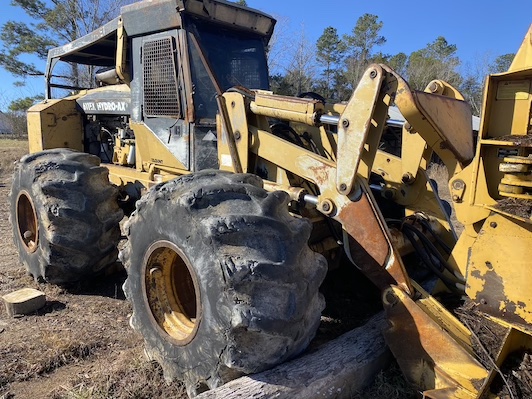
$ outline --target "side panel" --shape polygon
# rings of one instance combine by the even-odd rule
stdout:
[[[470,250],[470,259],[467,272],[467,279],[466,294],[477,303],[480,310],[508,321],[532,326],[532,275],[530,271],[530,259],[532,259],[532,227],[529,223],[519,222],[508,217],[493,213],[485,222]]]
[[[81,151],[83,150],[83,138],[82,115],[77,109],[75,99],[56,99],[38,104],[29,109],[27,114],[29,142],[29,149],[30,153],[41,151],[45,149],[58,148],[70,148]]]
[[[187,170],[191,170],[190,153],[190,140],[189,127],[183,118],[183,108],[184,104],[178,74],[177,67],[181,61],[177,51],[177,29],[143,37],[133,38],[133,78],[131,84],[132,103],[131,114],[131,124],[137,140],[143,141],[144,145],[139,142],[137,150],[143,162],[172,166],[182,165]],[[167,153],[172,154],[175,161],[168,161]]]
[[[136,144],[136,148],[137,170],[149,171],[150,165],[154,165],[157,169],[165,167],[181,170],[181,173],[188,171],[188,166],[181,163],[163,142],[155,137],[154,137],[153,133],[145,124],[141,123],[131,122],[130,125],[135,134]]]

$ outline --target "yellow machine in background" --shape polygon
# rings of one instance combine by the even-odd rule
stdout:
[[[241,375],[259,371],[302,353],[314,335],[324,303],[318,289],[326,273],[325,259],[331,268],[341,259],[356,266],[380,289],[389,324],[384,336],[407,378],[430,398],[479,398],[490,391],[493,381],[508,357],[531,350],[532,314],[531,265],[532,125],[532,27],[508,72],[488,77],[481,126],[475,149],[469,106],[455,89],[441,80],[432,81],[424,92],[412,91],[405,80],[386,65],[370,65],[348,103],[330,104],[318,98],[292,98],[269,92],[265,48],[276,22],[266,14],[230,3],[208,0],[168,1],[145,1],[122,8],[122,15],[93,34],[49,52],[46,101],[29,110],[30,153],[18,164],[11,196],[14,239],[30,274],[52,282],[72,281],[101,271],[116,259],[119,221],[123,211],[129,218],[125,228],[129,241],[120,256],[129,274],[124,289],[133,306],[132,325],[144,335],[148,354],[162,365],[167,379],[183,379],[191,396]],[[62,61],[104,66],[96,75],[99,86],[62,99],[52,99],[52,89],[66,86],[52,82],[54,65]],[[479,362],[480,339],[460,313],[465,309],[500,327],[500,344],[492,363]],[[426,173],[434,152],[449,170],[449,184],[455,215],[465,227],[458,240],[436,186]],[[390,105],[396,105],[408,122],[402,128],[401,148],[391,152],[383,141]],[[459,313],[439,298],[468,299]],[[71,231],[72,220],[85,224]]]

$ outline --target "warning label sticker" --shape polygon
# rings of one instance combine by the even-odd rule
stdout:
[[[497,100],[527,100],[529,96],[530,92],[530,80],[520,80],[518,81],[503,81],[499,82],[497,90]]]

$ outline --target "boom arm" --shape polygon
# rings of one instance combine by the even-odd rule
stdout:
[[[469,338],[456,320],[410,279],[368,183],[376,160],[385,156],[389,163],[393,157],[384,155],[377,149],[387,120],[388,108],[393,100],[409,121],[410,136],[417,131],[423,142],[436,151],[447,163],[450,168],[465,166],[473,157],[473,146],[469,106],[447,85],[438,81],[433,92],[413,92],[401,77],[385,65],[371,65],[366,71],[348,103],[333,107],[340,112],[336,115],[325,115],[326,109],[317,100],[289,98],[266,93],[244,93],[238,90],[222,94],[227,105],[219,120],[219,156],[221,167],[234,171],[241,165],[242,170],[255,173],[256,159],[264,160],[277,168],[274,178],[277,188],[282,187],[297,199],[304,197],[312,201],[322,214],[339,222],[343,231],[343,245],[347,255],[382,291],[384,304],[393,325],[386,334],[391,348],[399,357],[406,359],[403,363],[407,376],[425,387],[422,374],[430,371],[434,378],[427,388],[438,386],[465,386],[473,392],[475,387],[466,381],[485,378],[487,373],[464,347]],[[320,138],[324,146],[329,139],[330,148],[337,148],[335,153],[324,156],[278,137],[269,129],[267,116],[320,127]],[[295,187],[291,187],[287,174],[295,175],[317,186],[319,192],[315,199]],[[427,190],[428,185],[415,185],[405,179],[399,190],[405,198],[419,197],[421,191]],[[322,125],[322,120],[330,123],[337,120],[337,133],[332,142]],[[418,334],[398,328],[406,323],[400,320],[407,314]],[[446,365],[445,371],[432,368],[433,358]],[[404,355],[405,348],[419,348],[414,358]],[[423,156],[428,156],[423,145],[414,144],[420,149],[417,167]],[[464,370],[469,370],[472,377],[463,381]],[[410,178],[416,179],[418,170],[414,170]],[[419,298],[425,300],[425,305],[420,307]],[[229,144],[234,141],[236,147],[231,150]],[[428,343],[438,341],[438,346]],[[414,190],[417,194],[406,194]]]

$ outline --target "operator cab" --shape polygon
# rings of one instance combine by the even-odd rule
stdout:
[[[121,15],[97,30],[64,46],[50,50],[46,72],[46,100],[51,100],[53,94],[64,94],[66,89],[71,92],[83,124],[83,150],[99,156],[103,162],[132,167],[140,171],[163,167],[182,173],[218,167],[216,117],[218,110],[216,96],[235,86],[241,86],[252,89],[269,89],[266,48],[276,21],[264,13],[229,2],[216,0],[162,0],[157,2],[143,1],[122,7]],[[60,64],[87,66],[93,76],[82,83],[65,80],[61,73],[53,74]],[[136,144],[139,139],[144,143],[151,142],[151,134],[157,138],[158,145],[142,146]]]

